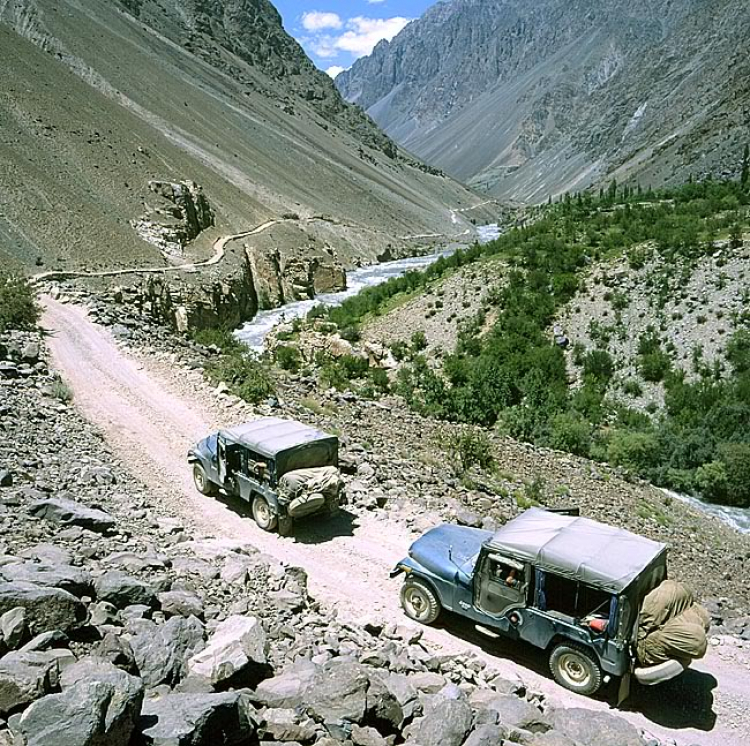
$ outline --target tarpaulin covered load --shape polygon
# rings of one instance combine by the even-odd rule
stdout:
[[[318,467],[320,468],[300,469],[285,474],[279,481],[279,495],[290,502],[287,509],[290,516],[295,517],[301,517],[315,512],[327,503],[331,509],[337,508],[342,481],[337,469],[333,467]]]
[[[707,647],[707,633],[710,626],[710,616],[704,608],[695,602],[692,593],[681,584],[671,580],[665,580],[645,597],[640,611],[637,644],[637,654],[639,662],[642,666],[653,666],[674,659],[688,664],[691,660],[704,657]]]

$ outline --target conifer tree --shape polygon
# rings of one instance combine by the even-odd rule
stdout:
[[[740,181],[742,186],[745,188],[750,180],[750,145],[746,144],[744,150],[743,155],[741,177]]]

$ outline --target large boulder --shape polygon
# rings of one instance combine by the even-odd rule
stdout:
[[[383,671],[375,671],[370,674],[370,684],[367,694],[367,707],[369,719],[387,722],[398,730],[422,709],[418,697],[418,693],[405,675],[388,673]]]
[[[256,727],[251,715],[251,710],[240,693],[236,692],[213,694],[170,694],[157,699],[145,699],[140,725],[144,746],[232,746],[245,746],[252,742]]]
[[[24,582],[46,587],[57,588],[67,591],[77,596],[90,595],[92,591],[92,582],[90,574],[84,569],[68,565],[56,565],[34,562],[18,562],[0,566],[0,577],[9,582]]]
[[[16,648],[21,644],[26,633],[26,610],[22,607],[16,607],[0,615],[0,642],[4,643],[7,648],[12,650]]]
[[[142,694],[131,689],[127,692],[118,692],[114,684],[107,681],[83,679],[66,688],[59,694],[50,694],[31,705],[23,714],[13,729],[24,737],[25,746],[49,746],[54,743],[69,746],[129,746],[133,729],[132,711],[138,708],[137,701],[126,704],[125,700],[130,696],[137,700]]]
[[[424,709],[424,716],[419,722],[413,734],[413,740],[421,746],[462,746],[472,725],[472,710],[469,704],[461,699],[448,699],[439,695],[434,695],[428,701]]]
[[[263,740],[269,741],[286,742],[292,741],[304,743],[314,741],[317,733],[315,722],[298,709],[282,708],[268,708],[262,714],[262,720],[259,734]]]
[[[295,708],[305,704],[305,695],[317,679],[320,671],[320,667],[308,661],[301,661],[283,669],[281,673],[260,683],[256,688],[255,695],[255,700],[263,705],[274,708]]]
[[[267,651],[266,635],[260,623],[255,617],[245,616],[231,616],[219,624],[203,650],[189,659],[187,667],[189,675],[206,679],[215,685],[226,684],[253,686],[268,676]]]
[[[201,619],[203,618],[204,610],[201,599],[195,594],[187,591],[177,590],[173,591],[169,591],[158,594],[158,600],[162,611],[167,617],[176,616],[181,616],[187,618],[191,616]]]
[[[508,729],[501,725],[483,724],[479,724],[472,732],[468,739],[464,742],[463,746],[502,746],[502,744],[507,743]],[[524,742],[526,746],[528,742]]]
[[[552,729],[552,723],[540,710],[529,702],[514,695],[496,695],[484,704],[485,709],[496,711],[499,717],[499,721],[505,725],[519,728],[534,733],[542,733]]]
[[[154,591],[145,583],[130,575],[113,569],[104,573],[95,580],[94,587],[97,598],[101,601],[106,601],[119,608],[124,608],[130,605],[141,604],[150,606],[154,605],[155,599]]]
[[[100,509],[90,508],[75,501],[60,497],[38,500],[30,506],[29,511],[32,515],[46,519],[50,521],[64,525],[73,525],[100,533],[107,533],[115,527],[115,520],[110,514]]]
[[[0,582],[0,615],[16,607],[24,607],[26,614],[26,621],[29,631],[33,635],[52,630],[66,631],[78,625],[86,619],[87,611],[83,603],[72,594],[61,589],[45,587],[23,582]]]
[[[17,652],[6,655],[0,661],[0,717],[4,717],[16,710],[24,707],[48,693],[57,685],[59,675],[57,661],[54,656],[50,656],[44,653],[32,652],[27,653]]]
[[[345,659],[333,659],[324,665],[305,693],[305,704],[325,722],[346,721],[352,723],[362,723],[367,710],[367,692],[369,685],[368,669],[361,664]]]
[[[139,719],[144,693],[144,684],[140,679],[129,674],[104,659],[85,658],[66,668],[61,673],[60,682],[63,692],[81,683],[98,682],[111,686],[113,692],[106,705],[105,720],[105,733],[108,746],[128,746]]]
[[[173,617],[160,626],[146,620],[142,620],[140,631],[129,639],[140,675],[148,687],[155,687],[161,684],[174,685],[187,674],[187,659],[204,647],[204,626],[199,620],[193,617],[186,619],[179,617]]]
[[[636,728],[623,718],[603,712],[597,712],[580,708],[556,709],[551,715],[551,721],[555,730],[560,732],[567,736],[579,746],[643,746],[643,741]]]

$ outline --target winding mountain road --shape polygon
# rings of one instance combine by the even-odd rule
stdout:
[[[258,530],[244,506],[203,496],[195,490],[185,456],[189,446],[219,424],[221,411],[195,372],[194,376],[140,352],[137,357],[121,349],[107,330],[91,322],[84,309],[44,298],[43,326],[51,332],[49,341],[54,363],[74,392],[75,405],[102,431],[115,452],[132,474],[144,482],[158,499],[164,501],[184,523],[201,532],[245,542],[285,562],[307,569],[311,593],[349,619],[380,618],[398,623],[406,622],[398,604],[399,580],[390,579],[387,572],[404,553],[415,536],[384,513],[345,514],[335,521],[305,521],[295,527],[295,537],[284,538]],[[637,691],[622,716],[661,739],[674,738],[680,746],[741,746],[750,732],[750,650],[727,650],[722,646],[677,680],[656,689]],[[449,619],[444,626],[425,628],[425,640],[447,654],[471,650],[507,677],[520,676],[530,689],[544,693],[553,705],[608,710],[607,700],[582,698],[555,685],[546,672],[546,662],[538,652],[485,638],[471,627]]]

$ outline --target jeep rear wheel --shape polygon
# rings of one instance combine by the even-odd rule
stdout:
[[[252,505],[252,513],[257,525],[262,529],[266,531],[271,531],[277,526],[277,516],[273,513],[267,500],[260,495],[255,495]]]
[[[576,693],[588,696],[593,694],[600,688],[602,681],[602,671],[593,653],[581,646],[570,643],[563,643],[557,645],[551,652],[549,661],[551,673],[558,684]]]
[[[401,591],[401,604],[407,616],[418,622],[429,625],[436,621],[441,611],[441,606],[433,591],[427,586],[419,581],[406,579]]]
[[[217,486],[209,480],[203,467],[200,463],[195,463],[193,467],[193,478],[196,489],[203,495],[214,495],[217,491]]]

